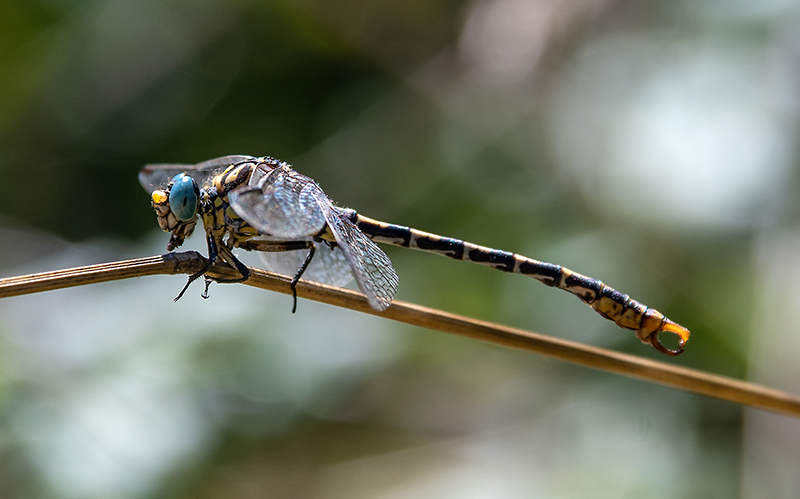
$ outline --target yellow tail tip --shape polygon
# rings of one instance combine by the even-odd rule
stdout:
[[[642,339],[645,342],[649,343],[657,350],[667,355],[674,356],[680,355],[684,352],[684,348],[689,339],[691,334],[689,330],[665,318],[664,321],[659,329]],[[659,333],[665,332],[677,335],[679,339],[678,348],[674,350],[668,348],[663,345],[659,338]]]

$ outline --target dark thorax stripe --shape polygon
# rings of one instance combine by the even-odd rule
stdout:
[[[246,183],[249,179],[255,164],[253,163],[242,163],[244,164],[232,165],[215,177],[213,184],[219,194],[224,197],[233,189]]]

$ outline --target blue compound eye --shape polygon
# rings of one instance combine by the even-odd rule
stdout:
[[[183,173],[175,176],[172,181],[172,185],[169,195],[169,207],[173,214],[181,221],[190,221],[194,219],[197,212],[199,196],[199,191],[196,183],[193,178]]]

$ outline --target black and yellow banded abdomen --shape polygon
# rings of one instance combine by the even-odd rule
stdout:
[[[559,265],[540,261],[517,254],[478,245],[457,239],[437,235],[402,226],[377,221],[348,210],[348,214],[361,230],[375,241],[435,253],[458,260],[469,261],[507,272],[528,275],[549,286],[563,289],[577,296],[601,315],[622,327],[636,331],[637,336],[642,342],[650,344],[663,353],[677,355],[681,353],[691,334],[688,330],[670,320],[658,311],[643,304],[593,278],[572,271]],[[671,350],[662,345],[657,337],[659,332],[668,332],[679,336],[679,349]]]

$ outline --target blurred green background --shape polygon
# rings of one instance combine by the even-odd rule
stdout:
[[[317,180],[332,200],[373,217],[557,263],[599,279],[666,314],[694,333],[685,355],[668,361],[800,392],[800,326],[795,319],[800,289],[800,218],[797,139],[800,96],[800,2],[794,0],[734,1],[375,0],[367,2],[208,0],[6,0],[0,4],[0,222],[2,275],[8,276],[162,253],[169,237],[160,231],[136,173],[147,162],[193,163],[228,154],[273,155]],[[800,423],[794,420],[456,337],[409,327],[302,300],[294,316],[289,298],[241,286],[215,285],[207,302],[196,285],[176,304],[183,277],[147,277],[0,301],[0,496],[14,498],[354,497],[567,498],[796,497],[800,486]],[[408,250],[386,248],[400,276],[399,299],[656,359],[659,355],[570,296],[528,279]],[[185,247],[205,251],[202,237],[193,237]]]

